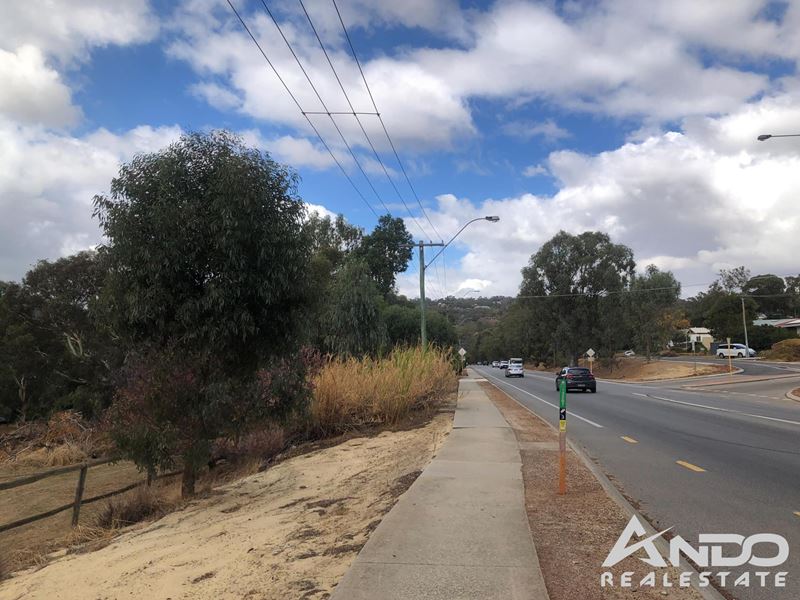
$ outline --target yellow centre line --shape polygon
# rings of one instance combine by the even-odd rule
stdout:
[[[697,472],[705,472],[705,469],[688,462],[680,460],[679,459],[676,463],[690,470]]]
[[[632,444],[636,444],[639,442],[638,441],[628,436],[621,436],[621,440],[622,439],[627,442]]]

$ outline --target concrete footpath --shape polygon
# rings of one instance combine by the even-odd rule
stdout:
[[[526,517],[520,455],[514,432],[475,380],[461,379],[453,429],[438,454],[377,527],[334,592],[332,600],[544,600],[548,598]]]

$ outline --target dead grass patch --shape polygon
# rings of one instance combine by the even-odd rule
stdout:
[[[148,519],[157,518],[177,506],[178,502],[170,492],[170,488],[141,485],[128,492],[109,499],[95,519],[95,526],[102,529],[119,529]]]

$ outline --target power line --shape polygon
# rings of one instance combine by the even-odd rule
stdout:
[[[371,90],[367,81],[353,44],[343,20],[337,4],[336,0],[332,0],[335,10],[350,48],[373,106],[384,132],[402,172],[423,214],[437,236],[441,239],[443,239],[429,217],[406,171],[378,108]]]
[[[389,216],[391,216],[391,212],[376,189],[342,132],[314,84],[284,33],[283,30],[264,0],[261,1],[262,6],[278,30],[281,36],[321,104],[323,108],[347,149],[356,164],[376,197],[383,206]]]
[[[226,1],[260,52],[267,63],[281,83],[322,144],[330,155],[345,177],[359,196],[376,218],[380,218],[375,210],[355,184],[313,123],[305,112],[297,99],[292,92],[251,31],[242,17],[236,9],[230,0]]]
[[[298,0],[301,7],[324,55],[352,113],[356,120],[375,157],[404,207],[424,237],[431,238],[414,216],[390,175],[375,147],[360,118],[354,107],[334,65],[306,7],[303,0]],[[380,116],[377,112],[373,114]]]

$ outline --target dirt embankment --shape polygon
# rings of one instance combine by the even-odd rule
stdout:
[[[728,366],[697,363],[696,366],[690,358],[685,362],[680,362],[654,359],[648,362],[643,358],[633,357],[616,358],[614,366],[603,366],[596,360],[592,366],[592,371],[597,378],[628,381],[653,381],[719,374],[728,372]],[[556,373],[557,368],[550,369],[546,368],[526,365],[526,368]],[[589,368],[588,362],[582,359],[578,362],[580,366]]]
[[[38,570],[29,570],[0,583],[0,598],[12,600],[32,599],[139,598],[245,599],[327,598],[373,530],[441,446],[452,425],[452,412],[438,414],[424,426],[402,431],[385,432],[373,437],[360,437],[284,461],[266,471],[226,485],[151,524],[136,527],[95,552],[67,554]]]
[[[567,452],[567,495],[557,495],[558,459],[558,434],[547,424],[523,408],[504,393],[489,383],[481,383],[484,389],[514,430],[520,446],[527,512],[530,526],[550,600],[619,600],[633,598],[651,600],[664,599],[663,588],[639,587],[629,588],[601,587],[600,580],[602,571],[612,571],[616,583],[624,571],[641,572],[641,563],[636,558],[628,557],[613,567],[603,568],[602,563],[629,520],[621,508],[609,497],[591,472],[573,452]],[[690,588],[676,588],[669,588],[669,598],[677,600],[700,600],[700,595]],[[658,581],[666,572],[673,581],[677,580],[676,568],[658,569]]]

